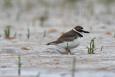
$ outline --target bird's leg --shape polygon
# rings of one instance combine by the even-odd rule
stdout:
[[[65,48],[68,54],[71,54],[71,51],[70,51],[68,43],[67,42],[67,47]]]
[[[69,48],[65,48],[68,54],[72,54]]]

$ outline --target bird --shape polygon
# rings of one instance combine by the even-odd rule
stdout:
[[[82,33],[91,33],[89,31],[85,31],[83,27],[81,26],[75,26],[74,28],[64,33],[56,40],[52,42],[47,43],[46,45],[55,45],[63,48],[66,49],[67,53],[68,54],[72,54],[70,50],[71,49],[77,47],[79,45],[78,38],[79,38],[83,37]]]

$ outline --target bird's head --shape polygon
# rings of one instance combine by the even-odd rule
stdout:
[[[72,30],[75,30],[81,33],[81,32],[86,33],[91,33],[89,31],[85,31],[83,27],[81,26],[77,26]]]

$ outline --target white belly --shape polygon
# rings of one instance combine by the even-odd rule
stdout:
[[[80,42],[80,38],[75,39],[74,41],[68,42],[64,42],[56,45],[64,48],[68,48],[67,47],[71,49],[71,48],[75,48],[75,47],[79,46]]]

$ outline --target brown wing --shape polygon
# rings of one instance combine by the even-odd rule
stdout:
[[[64,41],[73,41],[76,37],[77,39],[77,37],[76,33],[75,33],[71,31],[70,31],[66,33],[65,33],[61,36],[58,38],[58,40],[63,42]]]
[[[46,45],[52,45],[50,44],[54,45],[52,44],[57,44],[61,43],[65,41],[72,41],[78,37],[84,37],[82,35],[71,30],[72,31],[67,32],[62,35],[55,41],[49,43]]]

